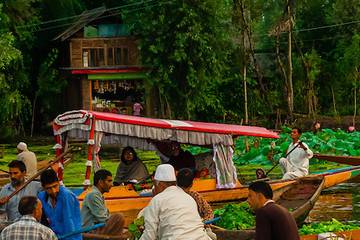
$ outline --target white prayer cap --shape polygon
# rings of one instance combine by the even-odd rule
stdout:
[[[162,164],[158,166],[155,173],[154,179],[158,181],[168,182],[172,182],[176,181],[175,171],[173,166],[169,164]]]
[[[27,144],[23,142],[19,142],[18,146],[17,144],[17,149],[18,149],[22,151],[28,150],[27,149]]]

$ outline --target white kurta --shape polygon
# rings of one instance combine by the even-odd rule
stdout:
[[[207,235],[204,229],[204,226],[198,212],[197,205],[194,199],[180,188],[176,186],[172,186],[167,188],[162,192],[154,197],[149,204],[144,210],[143,214],[145,221],[145,229],[140,240],[183,240],[187,239],[196,240],[207,240],[211,239]]]
[[[282,179],[293,179],[298,177],[302,177],[308,175],[309,163],[309,159],[313,158],[313,153],[305,143],[301,143],[308,149],[306,151],[298,145],[295,150],[290,153],[286,158],[281,158],[279,162],[284,175]],[[291,151],[298,143],[298,142],[294,143],[291,143],[288,148],[287,153]]]

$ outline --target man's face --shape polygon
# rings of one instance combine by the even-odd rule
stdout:
[[[261,207],[260,205],[259,198],[259,193],[257,193],[251,190],[249,190],[248,198],[247,201],[252,209],[255,210]]]
[[[106,179],[102,180],[99,181],[99,183],[101,187],[103,192],[109,192],[111,188],[113,185],[113,181],[112,176],[107,176]]]
[[[43,187],[44,189],[50,197],[55,199],[58,193],[59,193],[60,183],[57,181],[49,184],[45,184]]]
[[[12,185],[17,186],[22,184],[25,180],[26,171],[22,172],[21,172],[19,168],[9,168],[9,174]]]
[[[178,144],[173,144],[171,148],[172,152],[173,157],[174,156],[178,156],[180,153],[180,145]]]
[[[292,129],[291,136],[292,139],[294,140],[298,140],[300,136],[300,135],[297,129]]]
[[[42,205],[40,200],[38,200],[37,203],[37,205],[33,215],[35,219],[39,222],[41,221],[42,211]]]

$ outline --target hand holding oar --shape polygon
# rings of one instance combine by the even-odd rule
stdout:
[[[262,169],[261,168],[257,169],[256,170],[256,175],[257,179],[260,179],[267,178],[267,176],[273,169],[279,165],[280,161],[278,161],[272,168],[265,173],[266,172]],[[300,140],[285,156],[284,158],[287,158],[296,148],[300,146],[301,147],[303,148],[304,146]]]
[[[9,200],[23,189],[31,182],[39,176],[46,170],[54,164],[56,163],[67,154],[72,150],[72,148],[68,148],[65,152],[60,155],[53,160],[52,160],[41,170],[31,177],[21,186],[9,195],[6,197],[1,199],[0,204],[4,204],[9,201]]]

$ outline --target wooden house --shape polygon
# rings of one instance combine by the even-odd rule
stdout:
[[[66,92],[67,97],[66,106],[67,110],[74,109],[79,109],[115,112],[129,114],[133,114],[133,105],[137,102],[142,103],[144,108],[141,113],[142,115],[153,116],[154,112],[151,99],[151,89],[147,87],[144,80],[149,68],[141,65],[140,54],[137,45],[137,39],[133,36],[131,36],[126,25],[122,23],[118,13],[116,14],[107,12],[105,7],[101,7],[93,10],[83,12],[77,21],[53,40],[60,41],[62,48],[61,56],[62,62],[61,70],[68,80],[68,86]]]

